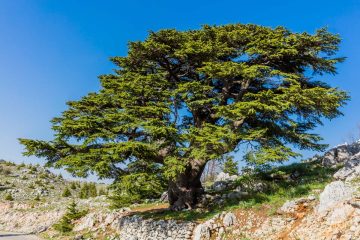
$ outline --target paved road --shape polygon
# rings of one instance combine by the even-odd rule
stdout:
[[[17,233],[5,232],[0,232],[0,240],[41,240],[37,236],[28,234]]]

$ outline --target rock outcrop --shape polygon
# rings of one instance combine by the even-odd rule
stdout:
[[[336,166],[340,164],[344,164],[344,162],[348,160],[358,153],[360,152],[360,140],[350,144],[344,143],[346,144],[339,145],[329,150],[321,157],[320,156],[321,161],[324,166],[329,167]]]
[[[324,190],[320,195],[320,201],[317,210],[318,213],[323,213],[334,207],[334,206],[340,202],[343,202],[351,199],[355,190],[354,188],[348,185],[341,181],[334,181],[326,186]]]
[[[344,167],[343,167],[337,171],[334,175],[334,178],[340,180],[350,181],[360,176],[360,153],[357,153],[346,161],[345,162]]]

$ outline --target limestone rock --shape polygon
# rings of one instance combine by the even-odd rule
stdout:
[[[360,152],[360,140],[354,143],[350,144],[346,143],[335,147],[327,151],[321,159],[322,159],[322,163],[323,165],[328,167],[335,166],[339,164],[341,164],[350,159],[351,157]]]
[[[195,229],[193,235],[193,240],[206,240],[210,239],[210,229],[208,225],[206,224],[199,224]]]
[[[341,181],[334,181],[326,186],[324,190],[320,195],[320,202],[318,207],[317,210],[318,213],[324,213],[332,207],[338,203],[342,201],[349,200],[352,196],[354,189],[343,182]]]
[[[326,219],[327,220],[327,224],[330,225],[339,224],[346,221],[346,220],[350,218],[350,217],[354,211],[354,208],[347,204],[343,204],[336,206]]]
[[[229,212],[230,213],[226,213],[223,219],[223,224],[226,228],[227,227],[234,225],[236,222],[236,217],[233,213]]]
[[[229,175],[228,173],[220,172],[216,177],[215,181],[232,181],[236,180],[238,176],[236,175]]]
[[[340,180],[344,180],[349,181],[357,177],[360,177],[360,152],[352,157],[347,161],[345,163],[344,167],[339,170],[334,174],[334,178]]]
[[[307,204],[307,203],[315,200],[316,198],[315,196],[311,195],[305,198],[301,198],[293,200],[289,200],[285,202],[282,206],[282,207],[279,208],[278,213],[295,213],[301,205],[303,205]]]

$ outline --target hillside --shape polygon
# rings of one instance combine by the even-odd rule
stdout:
[[[102,208],[107,206],[106,196],[96,196],[106,193],[107,186],[103,184],[99,184],[66,180],[60,175],[55,175],[48,170],[38,165],[27,165],[23,164],[19,165],[0,159],[0,230],[4,230],[20,232],[41,232],[45,230],[54,223],[57,222],[73,199],[75,199],[80,208]]]
[[[272,168],[258,169],[249,169],[240,176],[230,176],[221,172],[215,182],[206,182],[206,192],[201,207],[193,210],[176,212],[167,210],[167,204],[159,201],[146,204],[136,204],[126,208],[112,210],[105,195],[80,199],[81,183],[64,180],[40,167],[17,165],[1,161],[1,172],[0,230],[29,233],[37,233],[39,237],[46,239],[114,239],[134,240],[157,239],[190,239],[199,240],[210,239],[225,240],[234,239],[245,240],[282,239],[303,240],[328,239],[360,239],[360,194],[358,190],[360,186],[360,142],[333,147],[322,156],[316,156],[300,163]],[[71,203],[74,198],[77,207],[83,214],[72,221],[73,230],[62,234],[55,227],[68,212],[67,208]],[[70,189],[71,197],[62,197],[66,188]],[[4,200],[10,192],[13,200]],[[98,190],[105,186],[97,185]]]

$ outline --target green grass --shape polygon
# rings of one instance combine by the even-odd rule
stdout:
[[[229,201],[221,206],[214,206],[204,211],[201,211],[197,209],[186,211],[175,212],[167,210],[159,211],[147,211],[140,213],[144,218],[165,219],[172,219],[190,221],[201,221],[206,220],[223,211],[229,211],[237,209],[256,209],[267,205],[271,207],[268,211],[268,215],[272,215],[276,213],[276,211],[285,201],[309,195],[316,189],[323,189],[331,180],[332,175],[337,169],[326,168],[318,164],[312,163],[297,163],[286,166],[282,166],[266,170],[258,170],[251,174],[240,177],[236,184],[240,186],[247,184],[248,185],[252,183],[261,182],[267,185],[267,189],[263,192],[257,192],[247,188],[249,195],[245,198],[239,201]],[[300,176],[296,179],[289,179],[288,177],[296,171]],[[272,176],[278,173],[285,178],[275,179]]]

